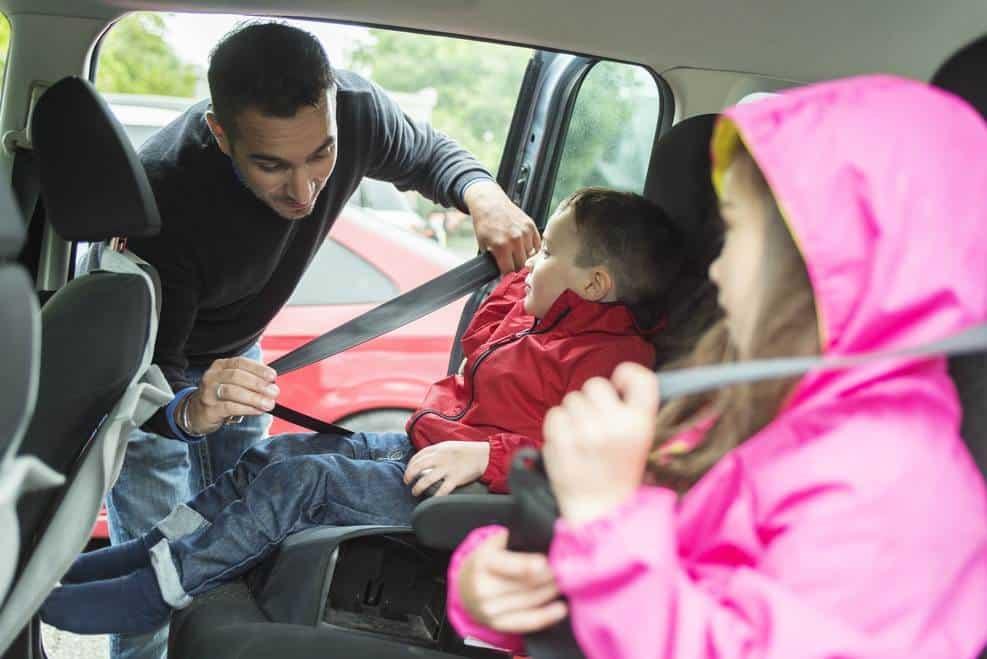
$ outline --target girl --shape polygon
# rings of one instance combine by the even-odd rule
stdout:
[[[464,542],[450,563],[449,613],[458,631],[498,645],[520,649],[519,637],[571,615],[577,639],[588,657],[974,657],[987,641],[987,502],[984,483],[958,435],[961,410],[943,359],[897,359],[785,381],[736,386],[659,408],[654,374],[633,365],[621,365],[610,382],[593,378],[545,417],[545,461],[562,513],[548,557],[508,552],[504,529],[479,529]],[[987,126],[964,102],[919,83],[887,77],[865,77],[807,87],[774,99],[731,109],[718,124],[713,143],[714,175],[728,237],[712,271],[726,319],[708,332],[694,352],[689,365],[799,355],[835,356],[914,346],[953,334],[987,318],[987,202]]]

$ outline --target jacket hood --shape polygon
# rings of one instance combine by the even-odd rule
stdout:
[[[922,83],[886,76],[867,76],[804,87],[768,100],[731,108],[718,123],[713,138],[714,183],[718,188],[741,140],[763,172],[804,259],[814,292],[823,354],[841,355],[915,346],[953,334],[986,319],[987,300],[987,123],[961,99]]]

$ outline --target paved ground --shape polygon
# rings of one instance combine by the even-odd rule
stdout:
[[[45,625],[42,632],[43,643],[49,659],[107,659],[109,655],[107,636],[79,636],[66,632],[60,631]]]

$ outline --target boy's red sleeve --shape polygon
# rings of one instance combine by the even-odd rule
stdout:
[[[518,301],[525,297],[524,281],[529,270],[522,271],[505,275],[475,313],[461,340],[465,355],[470,355],[490,337],[499,325],[515,306]]]

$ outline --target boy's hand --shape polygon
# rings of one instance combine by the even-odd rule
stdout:
[[[600,377],[587,380],[581,391],[571,392],[563,400],[561,405],[550,410],[545,419],[543,452],[547,471],[563,517],[577,525],[608,514],[629,498],[642,482],[647,458],[653,444],[659,399],[657,380],[651,370],[637,364],[625,363],[617,367],[610,382]]]
[[[412,490],[413,496],[419,496],[435,483],[442,480],[441,485],[434,496],[445,496],[458,487],[471,483],[479,479],[485,471],[488,465],[490,448],[488,442],[478,441],[447,441],[429,446],[416,453],[409,462],[404,477],[404,482],[409,485],[415,483]]]
[[[467,558],[459,575],[459,593],[464,606],[474,621],[502,633],[525,634],[543,629],[565,618],[567,611],[565,603],[558,600],[560,592],[545,555],[514,552],[506,549],[508,534],[506,530],[488,538]]]

